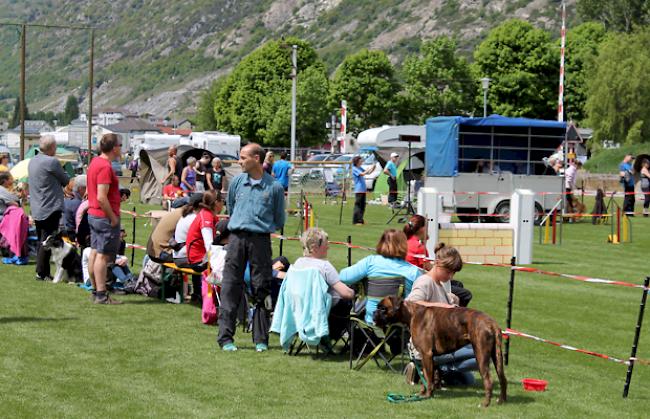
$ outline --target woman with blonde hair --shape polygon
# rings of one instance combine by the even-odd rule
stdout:
[[[263,164],[263,170],[269,174],[270,174],[271,176],[273,167],[274,161],[274,155],[273,151],[268,151],[265,156],[265,158]]]
[[[366,323],[373,324],[373,315],[378,304],[384,296],[380,285],[374,289],[376,284],[397,279],[401,281],[404,289],[404,295],[408,295],[414,282],[424,272],[417,267],[405,261],[408,249],[406,236],[403,232],[395,229],[387,229],[382,235],[376,247],[377,254],[368,256],[351,266],[342,270],[340,276],[342,282],[350,285],[358,282],[367,277],[369,284],[367,292],[366,312],[365,319]]]
[[[435,260],[431,269],[416,280],[406,300],[426,306],[432,306],[445,307],[451,309],[459,304],[459,298],[446,287],[457,272],[461,271],[463,264],[460,254],[457,249],[447,246],[443,243],[439,243],[435,249]],[[468,344],[454,352],[433,357],[436,366],[440,369],[443,380],[449,385],[471,385],[474,381],[474,375],[470,372],[478,369],[472,345]],[[408,383],[414,383],[415,365],[412,361],[406,368],[406,378]],[[421,355],[409,341],[409,350],[412,359],[416,362],[421,361]]]

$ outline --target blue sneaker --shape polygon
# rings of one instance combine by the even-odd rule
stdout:
[[[233,352],[238,350],[237,346],[233,343],[231,343],[233,342],[225,344],[222,348],[222,350],[228,352]]]
[[[24,256],[22,257],[17,257],[14,263],[17,265],[27,265],[29,261],[29,256]]]
[[[7,257],[3,257],[2,259],[2,263],[5,264],[12,264],[14,263],[14,259],[13,257],[11,258]]]
[[[256,345],[256,352],[263,352],[268,351],[268,345],[263,343],[259,343],[257,344]]]

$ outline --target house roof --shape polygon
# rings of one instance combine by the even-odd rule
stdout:
[[[43,120],[25,120],[25,130],[44,131],[50,131],[53,129],[52,126],[45,121]],[[20,129],[20,125],[17,125],[14,129],[18,130],[19,131]]]
[[[114,132],[120,132],[143,131],[159,131],[161,130],[148,122],[141,119],[125,119],[116,124],[109,125],[104,127]]]
[[[122,114],[126,116],[138,116],[137,113],[128,110],[123,108],[113,107],[106,107],[102,108],[98,108],[93,111],[93,116],[96,116],[100,114],[98,113],[118,113]]]
[[[192,133],[192,129],[188,129],[178,128],[174,129],[173,127],[157,126],[157,129],[163,133],[168,134],[174,134],[184,136],[188,136]]]

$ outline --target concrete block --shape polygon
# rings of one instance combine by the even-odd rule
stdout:
[[[495,246],[494,249],[494,254],[497,255],[507,256],[511,257],[513,255],[513,251],[512,246]]]
[[[484,245],[489,246],[499,246],[507,243],[503,243],[504,238],[484,238]],[[511,245],[511,242],[507,244]]]
[[[457,237],[462,237],[469,238],[476,237],[476,232],[480,230],[462,229],[464,230],[457,230]]]
[[[477,237],[473,238],[465,238],[467,246],[468,245],[478,246],[482,246],[484,245],[484,241],[485,239],[481,237]]]

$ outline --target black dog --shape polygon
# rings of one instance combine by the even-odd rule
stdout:
[[[77,252],[75,246],[64,240],[61,232],[48,236],[43,243],[43,248],[51,252],[51,261],[56,265],[56,271],[53,280],[54,284],[63,280],[65,274],[69,282],[82,282],[83,278],[81,262],[81,258]]]

